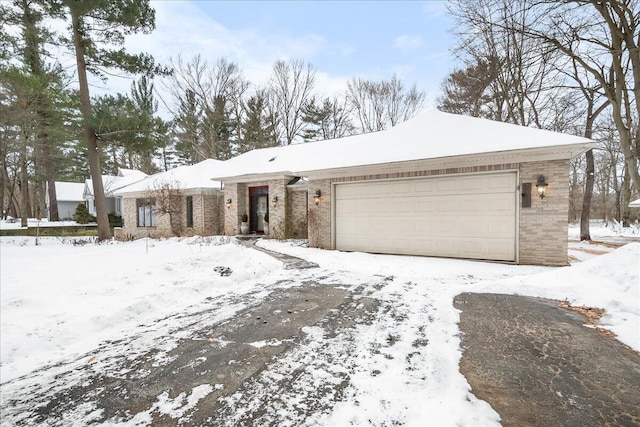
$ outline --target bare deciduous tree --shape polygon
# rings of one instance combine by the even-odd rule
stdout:
[[[617,0],[613,1],[591,0],[569,0],[561,2],[554,0],[476,0],[457,2],[457,10],[464,13],[465,19],[501,33],[514,34],[523,38],[542,51],[560,55],[568,61],[573,61],[599,84],[602,93],[610,103],[610,110],[620,141],[620,145],[636,192],[640,192],[640,172],[638,164],[640,129],[637,125],[640,108],[640,0]],[[503,18],[498,16],[502,10],[507,11]],[[519,21],[522,25],[511,25]]]
[[[373,81],[360,78],[354,78],[348,83],[347,92],[347,100],[363,133],[383,130],[403,122],[414,116],[423,108],[426,95],[423,91],[418,90],[415,84],[406,90],[400,78],[394,75],[390,80]]]
[[[178,129],[178,140],[177,147],[187,163],[194,163],[208,158],[227,159],[233,155],[232,140],[239,136],[233,134],[237,131],[242,109],[242,98],[249,85],[248,81],[244,78],[238,65],[220,57],[213,65],[209,65],[199,54],[186,63],[180,56],[171,62],[174,69],[168,88],[177,106],[171,109]]]
[[[174,179],[154,181],[145,193],[145,197],[155,200],[155,208],[156,214],[161,216],[168,215],[172,233],[175,236],[180,236],[183,231],[182,221],[183,203],[182,189],[179,181]]]
[[[562,83],[558,76],[556,65],[558,54],[523,35],[522,30],[528,27],[533,18],[529,12],[525,1],[495,0],[457,0],[450,3],[449,11],[460,23],[458,30],[460,41],[456,49],[456,53],[465,65],[467,70],[473,70],[477,80],[485,83],[483,116],[494,120],[541,128],[548,128],[550,122],[554,120],[553,103],[558,96],[558,88]]]
[[[312,98],[315,82],[315,68],[310,64],[300,60],[291,59],[287,62],[280,60],[274,64],[271,77],[268,82],[268,95],[271,111],[271,115],[277,134],[281,139],[283,145],[290,145],[297,138],[301,136],[307,125],[303,119],[303,111],[305,107]]]

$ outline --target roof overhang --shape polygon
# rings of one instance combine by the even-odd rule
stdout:
[[[258,174],[246,174],[234,176],[215,176],[211,178],[211,180],[218,181],[222,181],[226,183],[245,183],[263,181],[273,180],[277,179],[290,178],[301,175],[288,171],[283,171],[279,172],[268,173]]]
[[[146,189],[148,190],[124,191],[120,191],[114,194],[113,197],[131,198],[136,197],[153,197],[154,189]],[[208,187],[204,188],[175,189],[180,192],[181,195],[189,195],[210,194],[214,194],[222,190],[218,188],[213,188]]]
[[[436,158],[355,166],[334,169],[301,171],[296,174],[313,179],[331,178],[344,176],[389,174],[415,171],[483,166],[547,161],[565,159],[571,159],[582,154],[596,146],[596,142],[585,142],[585,143],[507,151],[482,153]]]
[[[229,176],[213,176],[211,180],[219,180],[227,183],[245,183],[271,180],[297,176],[303,176],[315,179],[359,175],[387,174],[421,170],[494,165],[498,164],[546,161],[562,159],[571,159],[582,154],[596,146],[596,142],[582,142],[572,144],[514,150],[459,155],[435,158],[406,160],[402,161],[371,164],[355,164],[347,167],[328,169],[316,169],[292,171],[290,170],[266,173],[244,174]]]

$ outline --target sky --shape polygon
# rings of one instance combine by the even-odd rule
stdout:
[[[237,63],[251,82],[259,83],[267,80],[274,62],[279,59],[301,59],[314,65],[317,70],[317,90],[322,95],[332,95],[345,90],[347,81],[354,77],[373,79],[389,79],[395,74],[408,86],[415,83],[418,88],[427,92],[427,107],[433,107],[442,80],[454,67],[454,57],[450,50],[455,41],[451,31],[454,22],[446,13],[446,1],[435,0],[431,1],[166,1],[151,1],[152,6],[156,9],[156,30],[147,36],[139,34],[128,37],[126,46],[132,51],[145,51],[151,53],[159,62],[167,64],[171,58],[180,55],[187,61],[198,53],[211,64],[221,57]],[[125,79],[111,79],[106,86],[96,81],[93,86],[97,95],[102,91],[128,91],[132,81]]]

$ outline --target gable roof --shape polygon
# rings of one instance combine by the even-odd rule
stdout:
[[[591,148],[593,142],[587,138],[466,116],[432,110],[423,113],[412,119],[387,130],[329,140],[296,144],[285,146],[253,150],[226,161],[224,165],[211,173],[213,179],[230,178],[251,175],[282,173],[297,176],[316,171],[428,159],[434,159],[488,153],[498,153],[531,149],[540,149],[564,146],[571,150],[573,157]]]
[[[57,201],[64,201],[81,202],[84,200],[83,193],[84,187],[84,183],[66,182],[59,182],[55,182],[56,197]],[[47,195],[48,198],[48,192]]]
[[[225,162],[219,160],[211,159],[207,159],[193,165],[180,166],[170,170],[152,175],[129,185],[114,191],[115,196],[130,193],[144,192],[153,189],[155,185],[163,183],[175,183],[178,188],[183,190],[196,189],[220,189],[222,184],[218,181],[212,181],[210,178],[212,172]]]
[[[118,176],[108,175],[102,175],[102,179],[105,195],[109,197],[113,196],[115,192],[119,189],[144,179],[148,176],[146,173],[136,170],[128,169],[118,169]],[[93,197],[93,180],[90,178],[85,181],[84,192],[83,194],[84,198]]]

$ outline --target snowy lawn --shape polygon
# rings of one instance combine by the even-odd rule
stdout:
[[[607,309],[601,323],[635,349],[640,351],[640,243],[633,243],[614,251],[611,246],[591,245],[593,250],[570,250],[576,260],[571,267],[553,268],[418,257],[378,255],[309,249],[294,242],[260,241],[259,245],[320,264],[320,269],[284,270],[280,262],[262,253],[228,242],[225,238],[146,240],[124,243],[72,245],[69,240],[42,238],[43,246],[34,246],[34,238],[0,238],[0,328],[2,335],[0,350],[0,377],[3,411],[6,400],[19,398],[29,387],[50,386],[53,372],[73,369],[73,365],[87,363],[98,347],[106,360],[111,352],[123,352],[122,347],[104,345],[128,337],[141,337],[125,350],[132,357],[160,343],[170,349],[172,341],[171,331],[214,305],[216,322],[231,318],[240,310],[261,300],[279,287],[298,286],[306,280],[319,280],[320,284],[345,287],[357,298],[375,298],[380,306],[372,320],[344,330],[335,336],[326,336],[322,324],[303,328],[307,338],[293,350],[283,354],[246,387],[247,392],[229,395],[224,402],[238,415],[258,406],[264,393],[282,393],[280,407],[268,408],[261,421],[290,425],[404,424],[466,425],[498,425],[500,416],[485,402],[475,399],[457,367],[461,356],[457,311],[452,304],[454,296],[462,292],[500,292],[554,298]],[[316,412],[306,399],[327,385],[338,384],[348,377],[348,385],[335,404],[320,405]],[[293,369],[301,372],[284,392],[275,386]],[[68,417],[69,423],[86,424],[90,419],[80,410]],[[222,276],[214,271],[215,266],[231,267],[232,275]],[[219,385],[213,384],[197,392],[206,394]],[[30,410],[27,402],[21,412]]]
[[[75,221],[61,221],[49,222],[47,218],[44,218],[40,220],[33,218],[29,218],[27,222],[27,227],[57,227],[76,226],[80,225],[81,226],[87,224],[79,224]],[[11,221],[0,221],[0,230],[9,230],[18,229],[22,228],[20,217]]]

